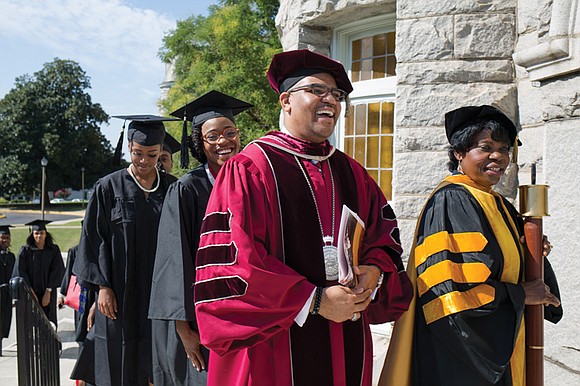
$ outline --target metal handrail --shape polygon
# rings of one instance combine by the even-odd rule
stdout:
[[[18,365],[18,386],[60,386],[60,375],[59,360],[62,344],[54,328],[35,299],[32,291],[22,277],[15,277],[10,280],[11,294],[16,306],[17,347]]]

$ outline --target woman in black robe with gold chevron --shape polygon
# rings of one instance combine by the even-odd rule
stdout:
[[[542,280],[524,282],[524,274],[521,221],[515,208],[492,188],[500,179],[509,164],[512,145],[517,146],[517,130],[511,121],[497,108],[485,105],[465,107],[446,113],[446,132],[451,145],[449,151],[449,167],[453,174],[444,179],[431,195],[419,218],[408,270],[415,283],[415,297],[408,313],[397,323],[380,385],[457,385],[486,386],[490,385],[525,386],[525,360],[523,312],[526,304],[539,304],[559,306],[559,301]],[[547,242],[545,254],[549,252]]]

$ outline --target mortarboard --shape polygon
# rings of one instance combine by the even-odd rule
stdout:
[[[169,132],[166,132],[163,144],[163,150],[164,150],[172,154],[176,153],[176,152],[180,151],[180,144],[174,137],[169,134]]]
[[[8,228],[14,227],[11,225],[0,225],[0,234],[10,234],[10,229]]]
[[[353,87],[342,64],[328,57],[311,51],[306,49],[282,52],[273,56],[267,75],[270,85],[276,92],[281,93],[286,91],[303,78],[317,73],[324,72],[333,75],[338,87],[349,94],[353,91]]]
[[[154,115],[124,115],[120,116],[114,116],[112,117],[131,121],[129,124],[127,131],[127,138],[128,142],[133,141],[144,146],[151,146],[163,143],[163,140],[165,136],[165,128],[162,121],[175,121],[178,119],[162,117]],[[115,165],[119,165],[121,156],[125,124],[124,122],[119,140],[116,147],[113,163]]]
[[[225,117],[234,122],[234,116],[254,106],[253,105],[215,90],[212,90],[173,112],[170,115],[183,119],[183,127],[181,145],[181,168],[187,168],[189,163],[186,145],[187,141],[187,121],[192,122],[192,127],[201,127],[202,124],[210,119],[218,117]]]
[[[482,105],[480,106],[465,106],[449,112],[445,114],[445,128],[447,137],[449,141],[454,133],[472,123],[482,121],[493,120],[500,124],[507,130],[511,145],[514,145],[517,137],[517,130],[514,124],[502,111],[495,107],[488,105]],[[518,139],[517,145],[521,145],[521,143]]]
[[[52,221],[47,220],[43,220],[37,219],[25,224],[26,225],[31,226],[31,231],[37,231],[46,230],[46,225],[52,222]]]

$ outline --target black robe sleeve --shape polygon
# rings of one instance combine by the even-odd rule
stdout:
[[[201,224],[211,189],[203,168],[197,168],[170,186],[164,201],[159,227],[156,258],[153,276],[149,313],[149,319],[195,321],[194,303],[193,296],[195,277],[195,258],[199,242]]]
[[[75,247],[70,248],[67,255],[67,260],[66,264],[65,271],[62,282],[60,286],[60,294],[66,297],[71,275],[73,275],[72,268],[76,257],[76,253],[78,246],[73,246]]]
[[[82,232],[78,249],[78,254],[75,265],[73,267],[73,272],[77,277],[77,281],[80,285],[98,293],[99,286],[112,288],[111,279],[112,262],[111,244],[111,236],[110,225],[113,220],[117,221],[121,221],[120,214],[118,219],[112,219],[111,213],[113,206],[113,199],[112,195],[100,180],[95,185],[94,193],[88,203],[83,223]]]

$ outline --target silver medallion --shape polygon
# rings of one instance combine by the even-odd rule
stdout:
[[[333,281],[338,279],[338,250],[336,246],[332,245],[324,245],[323,248],[324,261],[325,265],[326,281]]]

